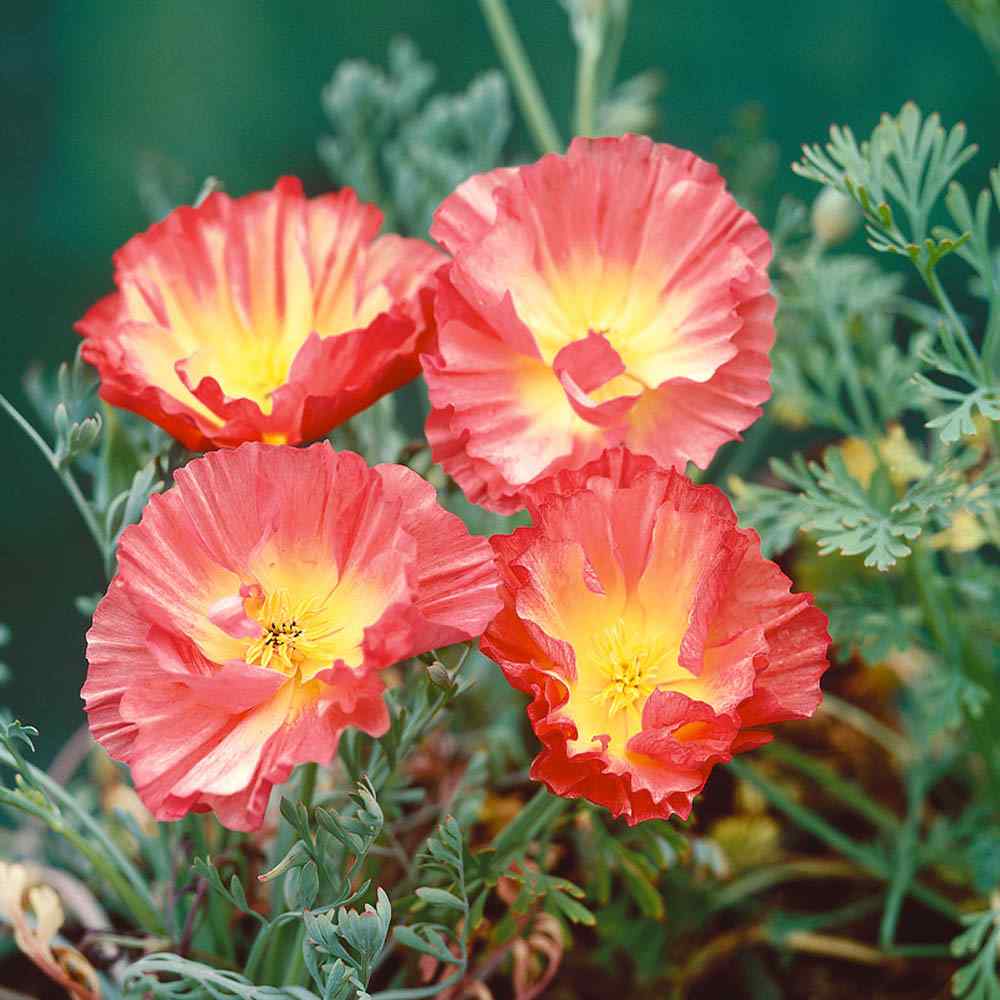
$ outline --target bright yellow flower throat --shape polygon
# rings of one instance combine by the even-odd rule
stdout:
[[[591,696],[592,701],[606,706],[610,717],[637,706],[641,710],[642,705],[655,688],[658,663],[657,650],[641,647],[637,648],[626,640],[624,624],[620,622],[598,640],[598,646],[606,657],[598,664],[605,681],[604,686]]]
[[[278,588],[262,599],[250,599],[247,611],[262,626],[262,634],[251,642],[245,653],[246,662],[278,670],[289,675],[299,673],[306,679],[335,660],[342,644],[335,639],[343,629],[330,613],[323,598],[314,596],[294,602],[286,588]]]
[[[657,630],[651,633],[640,621],[620,621],[596,633],[589,643],[576,645],[576,680],[571,686],[566,711],[577,727],[576,752],[593,750],[592,740],[608,737],[607,751],[616,756],[625,756],[628,740],[642,730],[642,713],[648,698],[657,690],[681,690],[689,694],[698,683],[689,670],[678,663],[680,632]]]

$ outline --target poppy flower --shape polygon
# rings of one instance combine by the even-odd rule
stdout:
[[[439,506],[434,489],[411,470],[395,465],[368,466],[360,456],[318,444],[304,450],[251,443],[234,450],[215,451],[176,472],[176,486],[150,500],[139,525],[126,529],[118,551],[119,570],[97,610],[87,638],[88,676],[82,692],[93,736],[115,758],[129,764],[136,790],[157,820],[176,820],[191,811],[214,810],[224,826],[245,831],[259,827],[272,785],[284,781],[298,762],[330,760],[345,726],[379,736],[389,727],[379,670],[421,652],[476,637],[499,608],[497,575],[488,541],[471,536],[459,519]]]
[[[478,175],[463,183],[439,208],[430,234],[454,256],[442,273],[435,305],[437,333],[433,348],[422,358],[432,406],[426,429],[435,457],[474,503],[508,514],[524,506],[528,487],[561,470],[581,467],[608,447],[623,445],[665,467],[682,469],[689,460],[704,468],[722,444],[735,438],[761,414],[760,406],[768,397],[775,304],[766,273],[771,251],[766,231],[730,196],[716,168],[689,152],[636,136],[574,140],[566,155],[548,155],[531,165]]]
[[[76,326],[85,339],[82,357],[99,369],[102,399],[152,420],[194,451],[256,440],[293,444],[319,437],[420,373],[418,353],[429,326],[432,272],[445,258],[423,241],[377,234],[383,217],[377,207],[360,202],[350,189],[306,200],[297,178],[282,178],[272,190],[235,199],[216,191],[196,207],[182,206],[127,243],[114,255],[116,292],[99,301]]]
[[[740,527],[726,497],[713,486],[697,486],[679,472],[661,470],[649,459],[617,450],[573,473],[564,473],[529,496],[534,525],[492,539],[502,578],[503,609],[483,635],[481,650],[499,664],[511,685],[532,697],[527,713],[542,746],[530,773],[558,795],[588,798],[633,823],[652,817],[686,816],[715,764],[770,740],[766,724],[811,716],[821,700],[819,678],[827,666],[828,622],[808,594],[791,593],[789,577],[761,554],[758,534]]]

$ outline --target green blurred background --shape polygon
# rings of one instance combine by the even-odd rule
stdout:
[[[438,90],[454,92],[497,61],[475,0],[237,0],[125,2],[121,0],[21,1],[2,5],[0,45],[4,313],[0,389],[28,413],[19,380],[30,362],[56,363],[71,356],[77,340],[71,324],[111,286],[111,253],[149,222],[138,193],[139,164],[158,161],[195,191],[201,178],[215,173],[235,195],[270,185],[282,173],[298,174],[314,194],[329,185],[315,150],[325,125],[318,94],[339,60],[356,56],[383,63],[389,38],[406,33],[439,69]],[[813,193],[786,170],[802,142],[822,139],[830,122],[846,123],[867,134],[882,110],[896,110],[907,98],[941,112],[946,124],[963,119],[983,150],[963,178],[976,185],[1000,156],[997,78],[986,52],[942,0],[839,0],[835,3],[794,3],[789,0],[636,0],[621,77],[655,66],[667,77],[658,136],[709,157],[738,107],[754,100],[765,110],[767,134],[780,146],[779,188],[809,196]],[[54,475],[18,430],[3,417],[0,486],[0,620],[13,628],[13,641],[0,655],[13,669],[13,678],[0,697],[20,718],[40,726],[42,757],[46,759],[82,720],[77,692],[84,676],[83,639],[86,623],[73,607],[73,597],[101,589],[99,562],[82,525]],[[564,133],[572,98],[574,56],[564,10],[556,0],[511,0],[511,7]],[[518,128],[507,152],[516,159],[529,157],[528,137]]]

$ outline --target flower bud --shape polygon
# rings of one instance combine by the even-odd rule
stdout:
[[[843,242],[849,238],[858,224],[860,217],[859,209],[851,197],[831,187],[825,187],[813,202],[811,213],[811,225],[817,239],[823,246],[833,246]]]
[[[427,666],[427,673],[431,681],[438,687],[446,691],[451,691],[454,686],[454,682],[451,676],[443,664],[439,660],[435,660]]]

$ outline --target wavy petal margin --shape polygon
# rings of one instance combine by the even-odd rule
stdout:
[[[388,464],[372,469],[357,454],[335,451],[324,443],[304,449],[256,444],[211,453],[178,471],[174,488],[151,500],[140,523],[126,530],[119,551],[119,571],[97,609],[87,637],[88,675],[82,693],[93,735],[113,757],[129,764],[139,795],[158,819],[174,820],[192,811],[214,810],[224,826],[245,831],[259,826],[273,785],[284,781],[297,763],[330,761],[341,733],[349,725],[378,736],[389,727],[380,670],[435,647],[476,638],[500,609],[498,577],[491,547],[438,505],[433,488],[409,469]]]
[[[558,795],[589,798],[632,824],[650,818],[686,817],[715,765],[771,739],[763,725],[811,716],[821,701],[820,678],[828,666],[829,636],[826,617],[808,594],[791,593],[791,580],[761,554],[757,533],[739,527],[726,496],[712,486],[697,486],[680,473],[659,469],[650,460],[617,448],[579,470],[557,474],[528,497],[534,525],[491,539],[501,576],[503,609],[483,635],[481,650],[500,666],[511,685],[531,697],[527,715],[542,746],[530,773]]]
[[[183,206],[125,244],[114,256],[116,292],[97,303],[75,327],[84,336],[83,357],[100,371],[102,399],[155,421],[192,451],[235,446],[248,440],[293,444],[318,438],[420,373],[418,355],[431,336],[433,274],[446,258],[424,241],[379,234],[381,212],[359,201],[351,189],[307,200],[298,179],[285,177],[270,190],[235,199],[217,191],[196,207]]]
[[[433,407],[426,428],[434,455],[473,502],[505,514],[525,507],[531,486],[563,470],[578,468],[619,444],[668,468],[682,469],[689,460],[704,468],[721,445],[735,438],[758,417],[769,394],[770,363],[775,305],[766,273],[771,251],[766,231],[729,194],[716,168],[686,151],[629,134],[620,138],[575,139],[565,156],[549,155],[531,165],[478,175],[465,182],[439,207],[431,233],[454,257],[443,270],[435,307],[437,332],[432,349],[421,357]]]

